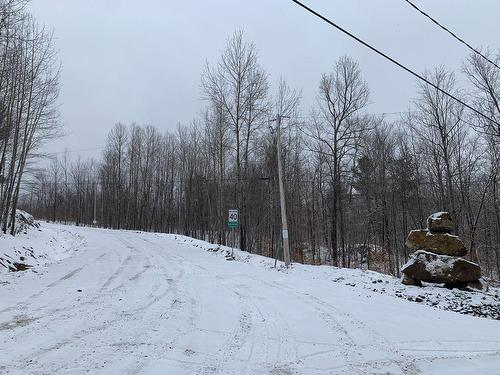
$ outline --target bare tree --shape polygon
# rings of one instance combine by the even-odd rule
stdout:
[[[59,73],[51,35],[22,10],[24,2],[12,1],[0,5],[0,11],[5,12],[0,29],[5,33],[0,35],[1,52],[0,87],[0,125],[2,135],[1,139],[0,174],[4,175],[0,182],[0,207],[2,228],[5,233],[9,226],[12,235],[15,231],[15,216],[21,185],[28,160],[33,155],[32,151],[38,148],[46,141],[57,134],[57,111],[56,102],[58,95],[58,83]]]
[[[240,244],[241,249],[246,249],[246,208],[247,204],[245,196],[242,192],[243,179],[247,177],[250,153],[250,141],[261,123],[265,118],[265,101],[268,89],[267,76],[263,69],[258,64],[257,51],[254,44],[245,42],[242,31],[236,31],[228,41],[226,47],[221,56],[219,63],[213,67],[207,64],[202,80],[202,85],[207,99],[211,101],[215,107],[223,110],[227,116],[231,128],[234,135],[234,144],[236,172],[236,185],[234,203],[241,209]]]
[[[332,263],[338,266],[337,247],[339,243],[338,234],[340,223],[340,212],[342,208],[341,190],[342,178],[346,161],[351,154],[360,135],[364,129],[362,124],[356,116],[367,104],[369,96],[369,91],[367,85],[361,76],[361,72],[357,63],[348,57],[342,57],[336,62],[333,72],[322,76],[319,88],[319,111],[308,132],[309,137],[315,142],[314,151],[326,154],[331,181],[331,223],[330,230]]]
[[[476,116],[476,121],[479,125],[479,128],[486,134],[495,138],[495,142],[500,142],[500,70],[487,61],[482,57],[472,52],[464,63],[463,70],[474,88],[470,95],[475,108],[495,121],[496,122],[489,121],[481,116]],[[489,51],[482,52],[491,60],[493,60],[497,65],[500,64],[500,55],[493,56]]]
[[[441,210],[451,212],[453,217],[457,219],[456,195],[454,187],[454,178],[456,174],[456,156],[459,144],[465,140],[459,136],[464,125],[463,119],[464,107],[459,103],[429,85],[423,84],[420,87],[419,98],[416,102],[417,112],[417,121],[414,130],[427,145],[429,165],[434,173],[439,192]],[[454,74],[449,73],[442,68],[437,68],[431,73],[426,74],[429,79],[442,89],[455,95],[461,96],[456,87]],[[455,226],[459,225],[456,219]]]

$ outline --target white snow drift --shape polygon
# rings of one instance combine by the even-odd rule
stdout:
[[[16,236],[0,233],[0,274],[7,272],[34,266],[42,265],[60,260],[73,254],[74,251],[78,251],[84,244],[84,238],[71,232],[67,229],[59,228],[56,229],[50,225],[40,229],[41,224],[35,221],[31,215],[21,210],[16,210]]]

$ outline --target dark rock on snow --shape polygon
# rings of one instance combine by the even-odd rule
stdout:
[[[478,280],[468,284],[468,287],[474,289],[483,291],[482,290],[488,291],[488,286],[484,284],[481,280]]]
[[[415,252],[401,270],[404,275],[411,279],[434,283],[439,283],[454,284],[475,282],[480,279],[481,273],[479,265],[456,257],[435,254],[427,251],[420,250]]]
[[[431,232],[436,233],[451,233],[453,230],[453,222],[451,216],[448,212],[439,212],[433,214],[429,216],[427,222],[428,228]]]
[[[405,274],[403,274],[402,281],[401,279],[402,284],[407,285],[418,286],[422,286],[422,284],[420,280],[417,280],[412,278]]]

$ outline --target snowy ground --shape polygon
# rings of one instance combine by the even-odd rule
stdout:
[[[21,374],[296,374],[500,374],[500,321],[469,316],[443,310],[395,297],[395,290],[389,280],[369,273],[320,267],[294,265],[294,269],[277,271],[271,268],[272,260],[236,252],[237,261],[226,261],[224,254],[213,245],[180,236],[72,227],[43,224],[42,231],[33,234],[24,246],[38,245],[42,236],[65,238],[64,243],[81,244],[72,255],[55,263],[22,272],[0,274],[0,373]],[[0,246],[4,246],[6,239],[0,237]],[[383,284],[389,293],[382,292]]]
[[[60,260],[70,256],[84,246],[84,237],[69,230],[71,228],[55,228],[49,225],[42,224],[35,222],[31,226],[19,221],[18,230],[18,235],[14,237],[9,234],[0,233],[0,274],[15,270],[42,265]],[[17,210],[29,217],[33,217],[23,211]]]

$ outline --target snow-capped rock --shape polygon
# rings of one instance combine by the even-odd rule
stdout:
[[[463,259],[462,258],[436,254],[422,250],[415,252],[401,270],[405,275],[413,279],[427,282],[438,283],[456,284],[474,282],[480,279],[481,275],[480,267],[476,264]]]

